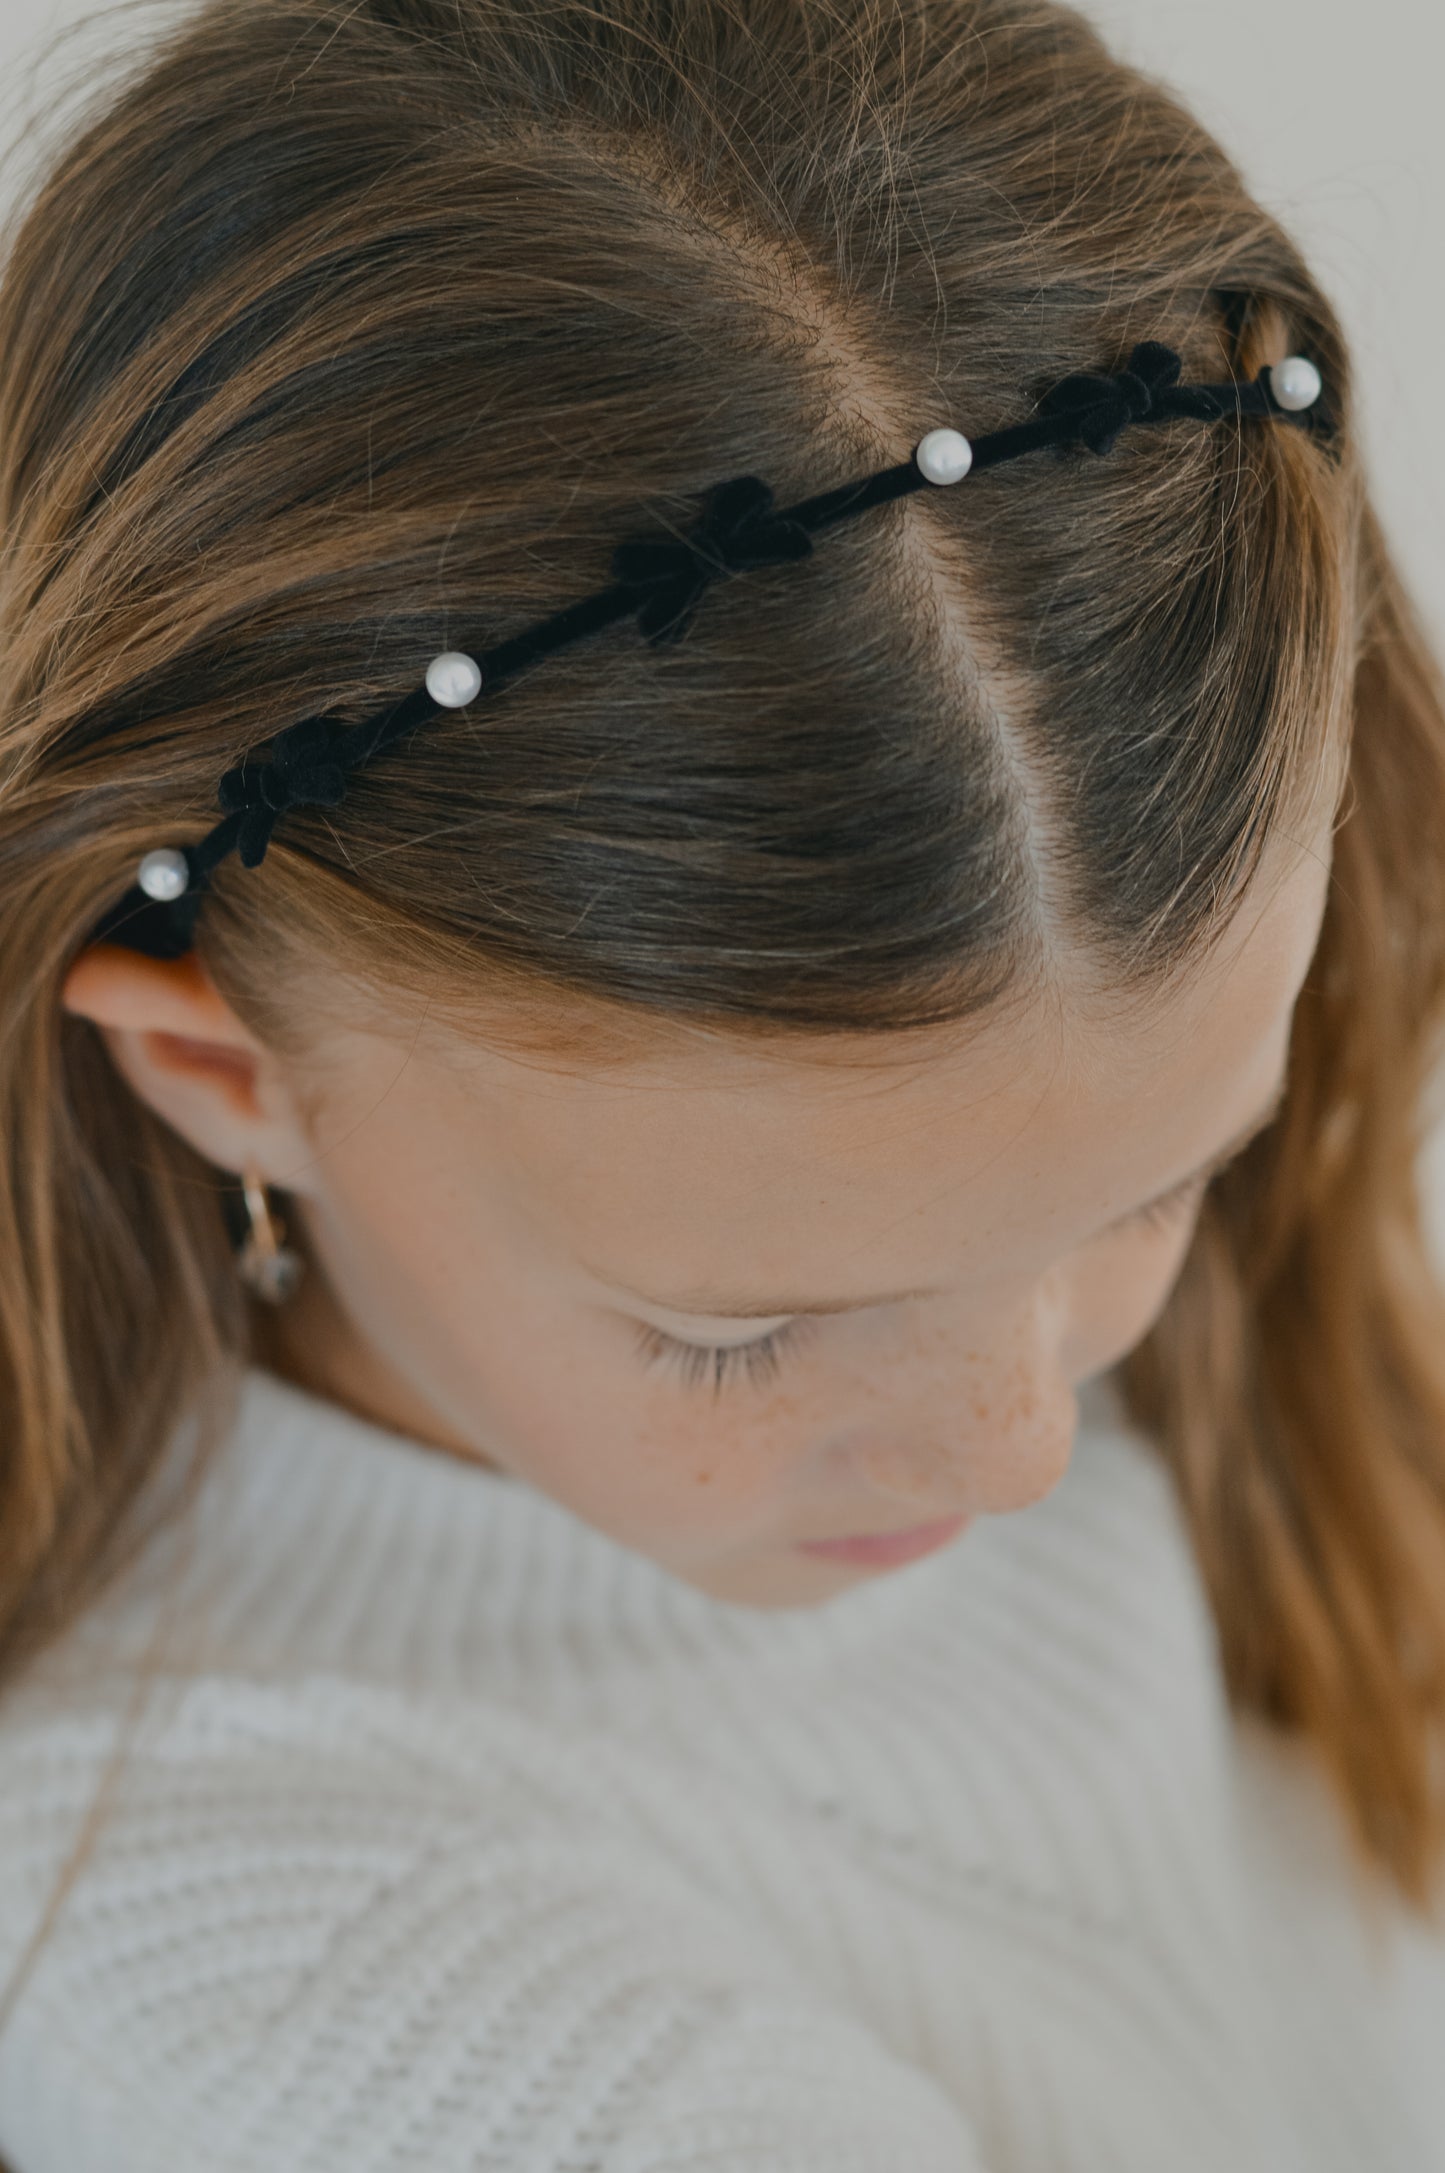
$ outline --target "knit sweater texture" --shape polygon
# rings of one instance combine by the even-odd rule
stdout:
[[[708,1598],[523,1484],[411,1441],[251,1366],[234,1423],[191,1516],[167,1522],[133,1567],[0,1701],[0,1984],[23,1951],[124,1725],[132,1731],[90,1855],[0,2033],[0,2151],[15,2173],[1352,2173],[1445,2173],[1445,1927],[1355,1883],[1334,1802],[1305,1751],[1227,1709],[1214,1630],[1168,1472],[1126,1422],[1107,1376],[1087,1385],[1072,1463],[1052,1494],[1020,1514],[980,1519],[948,1550],[803,1609],[757,1610]],[[126,1720],[142,1661],[155,1672],[137,1720]]]

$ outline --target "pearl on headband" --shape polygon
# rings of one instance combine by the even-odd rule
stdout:
[[[973,449],[968,439],[956,429],[945,427],[928,432],[919,442],[914,457],[918,469],[929,482],[938,485],[951,485],[966,476],[973,464]]]
[[[483,676],[480,668],[472,657],[462,652],[445,652],[433,659],[425,675],[426,688],[432,699],[442,707],[457,708],[465,706],[475,699],[482,686]]]
[[[137,878],[138,886],[152,899],[162,902],[169,902],[181,896],[189,886],[189,870],[184,854],[175,848],[163,847],[148,851],[140,862]]]
[[[1321,374],[1314,364],[1304,357],[1292,356],[1270,369],[1270,390],[1280,406],[1291,413],[1311,408],[1319,398],[1323,389]]]

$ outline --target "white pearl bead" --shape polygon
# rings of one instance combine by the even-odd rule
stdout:
[[[927,480],[935,485],[949,485],[961,480],[970,470],[973,458],[973,450],[969,440],[954,428],[937,428],[926,434],[915,449],[916,464]]]
[[[1290,411],[1300,411],[1310,408],[1319,398],[1322,391],[1322,378],[1316,366],[1304,357],[1292,356],[1270,369],[1270,385],[1274,398],[1281,407]]]
[[[139,886],[150,898],[167,903],[182,895],[189,886],[189,871],[184,855],[176,848],[157,848],[147,853],[140,862],[137,879]]]
[[[482,673],[473,658],[463,652],[444,652],[433,659],[426,673],[426,687],[433,700],[443,707],[460,708],[474,700],[482,687]]]

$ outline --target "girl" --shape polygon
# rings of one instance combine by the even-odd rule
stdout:
[[[0,2146],[21,2173],[1339,2173],[1444,2168],[1445,1305],[1423,1248],[1414,1170],[1445,1001],[1445,698],[1367,498],[1341,328],[1295,249],[1190,116],[1044,0],[206,0],[94,105],[13,233],[0,318],[3,592],[0,1771]]]

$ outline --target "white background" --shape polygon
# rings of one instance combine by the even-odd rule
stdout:
[[[1445,0],[1089,0],[1084,9],[1122,54],[1178,90],[1236,159],[1257,196],[1291,231],[1334,301],[1355,350],[1366,454],[1374,477],[1376,501],[1404,572],[1441,647],[1445,649],[1445,365],[1445,132],[1440,87],[1445,72]],[[99,46],[132,43],[159,8],[109,9],[100,17],[80,0],[0,0],[0,145],[16,143],[37,94],[62,78],[83,84],[85,55]],[[1431,1149],[1429,1194],[1437,1246],[1445,1261],[1445,1126],[1442,1122]],[[0,176],[0,191],[23,185],[24,147]],[[81,21],[84,33],[55,38]]]

